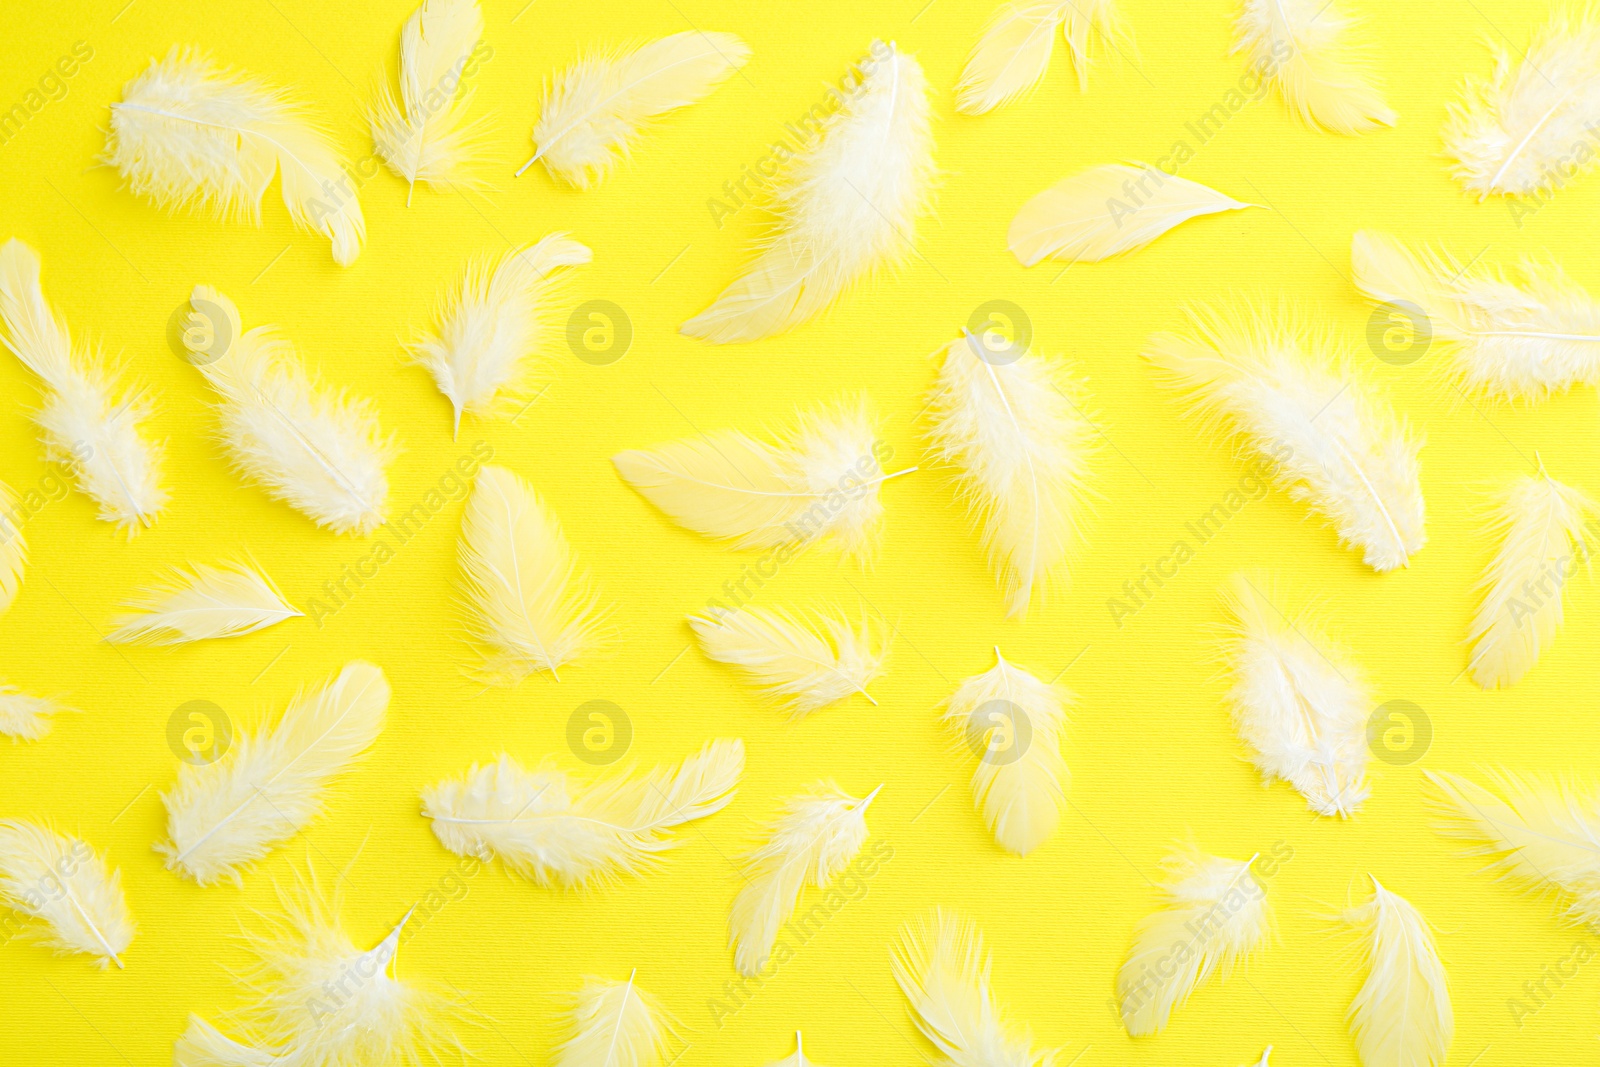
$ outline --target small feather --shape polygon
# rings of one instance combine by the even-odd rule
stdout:
[[[814,1061],[807,1058],[804,1053],[802,1034],[798,1030],[795,1036],[796,1050],[792,1055],[767,1066],[769,1067],[817,1067]]]
[[[19,914],[43,922],[26,930],[26,935],[60,954],[76,953],[94,956],[100,968],[114,962],[118,968],[136,930],[124,898],[118,870],[111,869],[86,841],[61,835],[45,827],[18,819],[0,820],[0,902]]]
[[[1022,97],[1037,87],[1049,70],[1058,28],[1066,43],[1082,90],[1087,88],[1090,40],[1094,38],[1109,40],[1115,30],[1115,0],[1068,0],[1061,2],[1026,4],[1008,2],[997,10],[969,56],[956,90],[958,112],[971,115],[981,114]]]
[[[674,1021],[655,997],[635,984],[636,969],[626,983],[589,977],[577,995],[568,1022],[568,1037],[555,1051],[555,1067],[657,1067],[665,1056]]]
[[[1349,1009],[1349,1022],[1364,1067],[1438,1067],[1443,1064],[1455,1030],[1447,978],[1427,922],[1411,903],[1384,888],[1373,878],[1373,900],[1348,910],[1344,919],[1363,933],[1363,949],[1369,965],[1369,974]]]
[[[367,111],[375,150],[391,171],[414,187],[418,180],[444,191],[470,182],[464,171],[474,154],[473,127],[464,121],[472,93],[464,72],[483,35],[483,18],[477,0],[424,0],[401,29],[400,100],[386,81],[376,102]]]
[[[27,557],[27,543],[16,520],[17,498],[9,486],[0,481],[0,615],[7,611],[17,595],[23,578]]]
[[[285,602],[282,595],[268,577],[244,563],[228,563],[218,566],[194,564],[188,572],[176,571],[168,585],[148,591],[145,598],[130,605],[135,611],[116,620],[117,628],[105,638],[114,643],[174,644],[244,635],[304,614]]]
[[[51,726],[50,716],[61,710],[52,700],[28,695],[7,684],[0,683],[0,733],[16,740],[37,740],[48,734]]]
[[[867,621],[857,627],[828,616],[805,622],[785,613],[745,608],[712,615],[691,616],[688,620],[708,658],[733,666],[753,684],[786,701],[796,719],[860,692],[871,704],[877,704],[864,687],[881,674],[888,643]]]
[[[1340,11],[1335,0],[1246,0],[1236,25],[1235,53],[1246,53],[1251,69],[1268,79],[1300,122],[1337,133],[1356,134],[1383,126],[1393,126],[1398,117],[1384,100],[1360,46],[1352,42],[1350,32],[1355,22]]]

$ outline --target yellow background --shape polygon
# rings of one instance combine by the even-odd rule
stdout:
[[[585,700],[610,699],[630,715],[639,765],[678,760],[713,735],[745,738],[749,769],[732,806],[689,830],[658,873],[598,892],[551,893],[487,867],[408,941],[398,965],[407,981],[464,993],[486,1022],[461,1034],[486,1065],[546,1064],[558,1039],[560,998],[589,974],[637,978],[685,1022],[683,1064],[761,1064],[788,1054],[794,1028],[821,1064],[919,1063],[925,1051],[889,974],[888,945],[903,921],[938,903],[979,920],[993,952],[996,994],[1065,1064],[1253,1064],[1270,1042],[1275,1067],[1357,1063],[1343,1017],[1360,980],[1347,934],[1324,919],[1372,872],[1436,923],[1458,1013],[1451,1064],[1575,1063],[1594,1044],[1600,965],[1589,965],[1520,1026],[1506,1003],[1574,947],[1552,904],[1498,883],[1431,830],[1420,792],[1424,767],[1477,774],[1486,764],[1589,776],[1600,745],[1593,663],[1600,618],[1588,583],[1573,584],[1567,628],[1523,683],[1488,694],[1461,677],[1487,494],[1541,457],[1555,476],[1600,491],[1595,393],[1583,388],[1530,409],[1468,402],[1439,375],[1438,353],[1401,368],[1373,359],[1363,339],[1369,312],[1347,279],[1350,235],[1371,226],[1501,263],[1549,251],[1590,287],[1600,287],[1600,179],[1580,179],[1519,228],[1503,202],[1474,203],[1448,177],[1437,133],[1462,76],[1488,71],[1487,38],[1522,46],[1547,10],[1524,0],[1339,1],[1364,19],[1399,127],[1354,140],[1307,131],[1272,98],[1244,107],[1182,173],[1269,208],[1197,221],[1117,263],[1021,269],[1004,247],[1006,224],[1027,197],[1087,164],[1161,157],[1240,77],[1226,1],[1125,0],[1134,47],[1097,65],[1083,95],[1060,48],[1039,92],[982,119],[955,116],[950,92],[992,0],[842,0],[765,4],[713,0],[489,0],[475,111],[493,122],[482,194],[442,196],[381,173],[360,190],[370,240],[351,270],[334,266],[325,240],[290,228],[274,185],[259,228],[158,212],[97,163],[111,102],[148,61],[180,41],[301,94],[352,160],[371,151],[361,109],[396,49],[411,0],[21,1],[0,9],[0,106],[10,106],[81,39],[95,56],[0,152],[0,231],[40,250],[48,298],[157,396],[171,506],[130,544],[74,492],[25,524],[33,558],[18,602],[0,622],[0,679],[75,706],[40,743],[0,746],[0,814],[50,819],[111,855],[141,929],[118,972],[15,941],[0,947],[0,1061],[19,1064],[164,1064],[191,1010],[212,1018],[240,1003],[223,967],[242,961],[233,933],[308,858],[328,877],[348,863],[341,912],[355,941],[370,945],[454,865],[419,814],[418,789],[501,751],[589,773],[565,748],[567,717]],[[858,700],[791,725],[693,648],[684,621],[751,559],[673,527],[614,477],[613,452],[729,425],[759,431],[810,405],[860,390],[874,401],[897,467],[915,462],[932,354],[993,298],[1025,308],[1041,350],[1068,355],[1086,379],[1105,438],[1088,549],[1072,581],[1023,622],[1011,621],[944,475],[930,470],[890,483],[877,563],[865,572],[815,551],[785,568],[757,602],[878,612],[899,629],[876,709]],[[168,317],[200,281],[232,295],[249,324],[276,323],[328,379],[374,399],[405,451],[391,468],[392,507],[407,509],[477,440],[542,491],[611,604],[620,637],[611,655],[485,693],[467,679],[455,594],[456,500],[332,618],[182,649],[113,648],[99,641],[117,607],[167,565],[252,554],[300,606],[370,548],[327,532],[234,478],[213,442],[206,388],[163,339]],[[1105,603],[1240,479],[1241,463],[1180,419],[1137,357],[1149,332],[1178,325],[1180,303],[1242,297],[1290,300],[1346,338],[1357,364],[1428,439],[1422,457],[1430,542],[1407,570],[1379,577],[1281,492],[1250,504],[1133,618],[1116,627]],[[908,262],[791,334],[749,346],[709,347],[675,332],[731,279],[763,220],[748,208],[715,226],[707,205],[881,35],[921,60],[932,84],[941,193]],[[366,762],[337,786],[326,815],[233,886],[200,889],[165,870],[153,849],[176,764],[165,734],[175,708],[205,698],[248,726],[356,656],[381,664],[395,689],[388,725]],[[1350,823],[1316,820],[1286,787],[1262,790],[1228,724],[1217,655],[1218,588],[1241,567],[1265,568],[1287,607],[1314,598],[1327,628],[1369,673],[1374,702],[1413,700],[1432,720],[1432,749],[1409,767],[1372,761],[1372,798]],[[595,249],[562,306],[606,298],[627,310],[636,336],[621,362],[591,367],[552,341],[553,386],[517,423],[468,420],[453,444],[448,405],[399,349],[469,260],[560,228]],[[824,776],[857,793],[886,783],[869,821],[895,857],[758,995],[719,1028],[706,1004],[734,974],[723,940],[737,857],[780,798]],[[587,47],[694,28],[737,32],[755,52],[743,75],[645,137],[631,161],[588,194],[557,187],[540,167],[515,180],[545,77]],[[1191,834],[1205,850],[1242,859],[1284,841],[1294,854],[1269,882],[1282,934],[1242,975],[1205,986],[1156,1039],[1130,1041],[1109,1004],[1114,974],[1172,840]],[[1055,838],[1025,861],[998,851],[971,807],[968,752],[951,748],[935,709],[960,679],[989,667],[994,643],[1012,659],[1074,690],[1071,805]],[[0,360],[0,479],[25,492],[47,475],[31,423],[35,385],[10,356]]]

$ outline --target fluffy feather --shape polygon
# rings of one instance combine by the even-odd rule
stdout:
[[[784,798],[782,811],[769,827],[766,842],[746,858],[743,865],[745,884],[734,899],[729,924],[729,946],[734,949],[737,969],[746,977],[757,976],[767,965],[780,928],[793,913],[807,883],[820,889],[829,885],[855,857],[867,839],[866,811],[882,786],[863,799],[849,795],[830,782],[818,782],[809,793]]]
[[[26,930],[26,935],[60,954],[77,953],[93,956],[101,968],[112,962],[122,969],[122,958],[136,931],[122,892],[119,871],[113,869],[85,842],[20,819],[0,820],[0,903],[27,917],[42,921]]]
[[[247,564],[233,562],[215,566],[196,563],[188,572],[176,571],[166,586],[148,591],[145,598],[130,605],[133,611],[116,620],[117,628],[105,639],[115,643],[176,644],[248,634],[294,617],[303,617],[304,613],[287,604],[271,579]]]
[[[1444,252],[1410,250],[1390,236],[1364,230],[1354,236],[1352,255],[1354,282],[1375,305],[1393,305],[1411,317],[1419,310],[1425,317],[1430,341],[1445,343],[1454,356],[1453,366],[1462,384],[1478,392],[1515,399],[1538,400],[1575,384],[1600,384],[1600,304],[1557,265],[1526,261],[1515,274],[1491,268],[1472,268]]]
[[[414,358],[431,373],[439,389],[453,404],[456,432],[463,411],[482,416],[527,397],[534,362],[543,358],[550,339],[550,308],[565,268],[591,262],[590,248],[557,233],[507,253],[495,264],[486,259],[470,264],[458,290],[449,295],[440,313],[438,330],[409,348]]]
[[[1304,796],[1310,809],[1320,815],[1350,817],[1369,795],[1365,781],[1367,758],[1366,722],[1373,703],[1354,666],[1305,619],[1292,619],[1282,613],[1242,574],[1226,597],[1235,621],[1228,643],[1228,654],[1235,681],[1229,695],[1236,730],[1251,750],[1251,759],[1265,780],[1282,779]]]
[[[27,542],[15,520],[17,497],[6,483],[0,482],[0,615],[7,611],[14,600],[22,582],[27,556]]]
[[[594,186],[629,152],[632,142],[651,119],[702,100],[748,61],[751,49],[732,33],[684,31],[620,53],[592,55],[563,70],[549,86],[532,136],[537,152],[515,173],[518,177],[537,160],[543,160],[551,175],[583,190]]]
[[[66,322],[46,303],[40,280],[40,261],[34,250],[14,237],[0,247],[0,318],[5,328],[1,341],[42,383],[45,404],[35,415],[49,458],[70,470],[79,489],[96,502],[101,519],[119,524],[130,533],[152,524],[167,501],[167,494],[160,484],[160,449],[143,439],[138,428],[151,409],[141,393],[118,397],[115,375],[102,368],[94,354],[80,347],[75,352]]]
[[[556,1051],[554,1060],[556,1067],[658,1067],[666,1053],[673,1020],[655,997],[635,984],[635,969],[626,983],[589,978],[577,996],[568,1024],[569,1036]]]
[[[418,181],[446,190],[463,183],[465,167],[473,153],[472,127],[464,122],[472,92],[462,73],[483,36],[483,18],[477,0],[424,0],[402,28],[398,102],[386,80],[378,100],[368,111],[368,120],[376,152],[393,173],[407,181],[411,192]]]
[[[929,402],[929,441],[937,458],[956,469],[958,490],[981,529],[982,538],[1012,616],[1025,614],[1035,591],[1065,572],[1073,552],[1081,545],[1081,517],[1086,508],[1086,482],[1092,454],[1092,424],[1082,410],[1083,391],[1061,362],[1026,352],[1008,362],[985,357],[982,341],[969,335],[949,345]]]
[[[1058,27],[1067,45],[1082,91],[1087,89],[1090,41],[1095,38],[1109,39],[1115,30],[1116,0],[1067,0],[1059,2],[1024,4],[1008,2],[998,9],[970,54],[957,87],[957,111],[971,115],[981,114],[1017,99],[1036,88],[1049,70]]]
[[[496,763],[473,767],[460,778],[442,782],[423,791],[423,811],[440,843],[455,854],[489,860],[497,855],[512,871],[543,886],[578,886],[639,873],[653,866],[657,854],[673,846],[668,830],[715,813],[730,802],[744,767],[744,743],[736,740],[714,740],[676,767],[657,768],[640,777],[621,772],[587,785],[576,784],[549,763],[530,773],[505,754]]]
[[[1398,116],[1387,105],[1361,50],[1349,37],[1354,21],[1339,11],[1333,0],[1246,0],[1236,25],[1235,54],[1245,53],[1252,70],[1263,73],[1295,115],[1307,125],[1343,134],[1357,134],[1382,126],[1393,126]]]
[[[155,847],[167,857],[167,865],[204,886],[226,878],[240,883],[240,868],[260,858],[298,832],[321,811],[328,786],[366,751],[382,728],[390,694],[388,682],[379,667],[353,660],[327,686],[295,697],[274,726],[236,738],[231,749],[215,763],[180,763],[176,787],[164,794],[168,839]]]
[[[395,449],[379,427],[375,408],[367,401],[321,387],[295,356],[292,345],[263,325],[244,332],[237,307],[222,293],[202,284],[192,293],[193,322],[203,321],[220,337],[229,339],[223,351],[214,355],[196,353],[193,361],[216,392],[222,437],[236,468],[272,495],[333,532],[367,534],[383,522],[388,490],[385,466]]]
[[[624,480],[676,523],[708,537],[733,541],[735,548],[790,546],[798,548],[826,537],[846,556],[867,557],[883,510],[877,489],[884,480],[911,472],[915,467],[887,474],[881,469],[883,447],[865,399],[798,416],[796,428],[772,446],[730,429],[641,450],[621,451],[612,460]]]
[[[1150,1035],[1166,1027],[1172,1011],[1183,1004],[1195,989],[1215,972],[1224,977],[1267,937],[1272,921],[1265,889],[1253,876],[1249,863],[1209,856],[1190,848],[1168,858],[1162,908],[1141,920],[1117,981],[1121,1018],[1131,1037]]]
[[[1439,958],[1428,923],[1410,902],[1384,888],[1373,878],[1374,898],[1347,911],[1344,918],[1363,933],[1363,948],[1371,971],[1349,1009],[1350,1024],[1364,1067],[1438,1067],[1443,1064],[1455,1030],[1446,974]]]
[[[600,624],[596,595],[588,589],[587,579],[579,574],[560,526],[528,483],[506,468],[485,465],[479,472],[464,514],[458,556],[465,583],[466,606],[472,636],[485,650],[483,673],[493,683],[515,683],[533,672],[548,671],[559,680],[558,669],[596,646]]]
[[[197,208],[224,219],[243,218],[258,224],[262,199],[276,172],[291,221],[331,239],[334,259],[343,267],[355,262],[365,238],[365,224],[356,193],[340,158],[323,134],[305,120],[302,110],[279,91],[249,77],[219,68],[197,51],[176,47],[125,86],[121,103],[113,103],[105,162],[116,168],[133,192],[166,209]]]
[[[1476,683],[1487,689],[1513,685],[1535,664],[1542,649],[1553,641],[1562,624],[1565,585],[1581,561],[1586,567],[1591,553],[1586,527],[1600,516],[1600,507],[1581,491],[1551,479],[1541,471],[1538,477],[1520,476],[1507,490],[1494,517],[1493,532],[1501,544],[1479,583],[1484,597],[1471,625],[1469,672]]]
[[[1365,562],[1381,573],[1404,565],[1425,544],[1424,511],[1417,459],[1419,445],[1383,401],[1356,378],[1346,359],[1333,354],[1335,341],[1314,335],[1256,310],[1228,316],[1202,310],[1190,315],[1196,337],[1156,334],[1144,352],[1167,386],[1182,392],[1193,412],[1214,428],[1223,429],[1272,466],[1276,483],[1329,520],[1343,543],[1361,548]]]
[[[774,194],[775,229],[751,264],[706,310],[682,325],[680,332],[718,344],[750,342],[794,328],[820,312],[857,279],[901,259],[913,246],[915,225],[930,196],[934,171],[926,83],[921,66],[894,46],[876,42],[859,81],[847,88],[845,104],[827,118],[818,140],[786,166]]]
[[[50,716],[61,710],[53,701],[25,694],[8,684],[0,683],[0,735],[5,735],[17,740],[37,740],[48,734],[51,726]]]
[[[1059,750],[1071,694],[1005,661],[996,648],[997,665],[990,671],[965,679],[947,701],[943,719],[980,758],[972,779],[973,798],[997,844],[1019,855],[1027,855],[1054,834],[1071,777]]]
[[[1209,187],[1144,164],[1112,164],[1093,167],[1069,177],[1027,201],[1013,218],[1008,233],[1008,247],[1024,266],[1031,266],[1047,257],[1068,261],[1096,262],[1143,247],[1170,230],[1195,217],[1257,206],[1236,201]]]
[[[908,1001],[916,1028],[941,1052],[940,1067],[1048,1067],[1055,1059],[1055,1050],[1034,1051],[1029,1033],[1017,1031],[1008,1024],[990,989],[990,959],[975,925],[941,909],[930,916],[906,925],[893,951],[892,964],[896,980]]]
[[[888,649],[883,637],[866,620],[858,627],[828,616],[804,622],[786,613],[744,608],[711,615],[691,616],[688,620],[708,658],[733,666],[753,684],[782,699],[796,718],[850,697],[856,691],[874,705],[878,704],[864,687],[881,673]]]
[[[1594,152],[1574,159],[1574,147],[1587,144],[1593,136],[1589,128],[1600,119],[1600,18],[1592,10],[1576,14],[1557,12],[1517,58],[1499,43],[1491,43],[1494,71],[1487,79],[1468,79],[1460,100],[1452,103],[1442,134],[1446,155],[1455,161],[1453,176],[1482,201],[1491,195],[1528,195],[1553,189],[1594,165]]]

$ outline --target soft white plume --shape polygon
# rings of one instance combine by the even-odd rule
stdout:
[[[1361,46],[1351,40],[1354,21],[1340,11],[1335,0],[1246,0],[1236,24],[1235,54],[1246,54],[1251,69],[1272,84],[1296,117],[1308,125],[1343,134],[1357,134],[1382,126],[1394,126],[1398,116],[1386,103]]]
[[[857,626],[826,615],[804,620],[789,614],[748,607],[692,617],[688,620],[708,658],[733,666],[749,681],[785,703],[796,718],[845,699],[858,692],[874,705],[878,704],[864,687],[880,674],[888,651],[886,638],[867,620]]]
[[[1349,1009],[1349,1023],[1364,1067],[1438,1067],[1443,1064],[1455,1030],[1447,978],[1428,923],[1412,904],[1372,879],[1374,895],[1370,901],[1347,909],[1345,919],[1362,933],[1362,950],[1370,972]]]
[[[149,590],[144,598],[129,605],[131,612],[116,619],[116,628],[105,639],[115,643],[175,644],[244,635],[305,614],[287,603],[269,577],[248,564],[232,562],[219,565],[195,564],[186,571],[177,569],[164,586]]]
[[[791,1055],[769,1065],[767,1067],[817,1067],[814,1060],[808,1059],[804,1052],[803,1039],[801,1032],[797,1031],[795,1035],[796,1051]]]
[[[554,1067],[657,1067],[663,1060],[675,1022],[653,995],[636,986],[636,969],[625,983],[590,977],[577,994],[567,1025],[568,1036],[554,1053]]]
[[[1116,29],[1116,0],[1052,0],[1040,4],[1008,1],[997,10],[969,56],[956,89],[958,112],[971,115],[981,114],[1012,101],[1035,89],[1049,70],[1058,29],[1067,46],[1082,91],[1087,89],[1090,43],[1094,40],[1109,41]]]
[[[468,78],[483,34],[483,18],[477,0],[424,0],[402,27],[398,101],[386,79],[367,115],[375,150],[392,172],[406,180],[412,192],[417,181],[446,190],[467,182],[465,170],[474,152],[473,126],[464,120],[472,94]]]
[[[7,611],[14,600],[22,582],[27,558],[27,543],[16,520],[17,497],[6,483],[0,482],[0,615]]]
[[[135,927],[123,896],[119,871],[110,868],[86,841],[56,833],[47,827],[17,819],[0,820],[0,904],[40,923],[26,927],[23,935],[61,954],[75,953],[93,956],[102,969],[111,963],[123,968],[122,956],[134,937]]]
[[[51,726],[50,716],[62,710],[51,700],[26,694],[8,684],[0,683],[0,735],[8,736],[16,740],[36,740],[48,734]]]

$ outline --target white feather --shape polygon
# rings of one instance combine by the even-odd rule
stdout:
[[[990,989],[990,960],[977,927],[949,912],[936,909],[932,915],[907,924],[893,949],[892,966],[896,980],[908,1001],[916,1028],[940,1051],[940,1067],[1050,1067],[1056,1056],[1055,1050],[1034,1051],[1030,1034],[1010,1027]]]
[[[714,740],[680,764],[636,776],[621,772],[583,786],[549,763],[530,773],[504,753],[495,763],[470,768],[463,776],[436,784],[423,792],[423,811],[440,843],[455,854],[487,860],[497,856],[514,872],[543,886],[579,886],[640,873],[654,865],[657,854],[675,845],[668,832],[676,826],[714,814],[730,802],[744,767],[744,744],[738,740]]]
[[[795,1036],[796,1050],[793,1054],[779,1061],[772,1063],[768,1067],[817,1067],[814,1061],[807,1058],[804,1053],[802,1033],[797,1031]]]
[[[1374,897],[1367,903],[1349,908],[1344,918],[1363,933],[1363,950],[1370,967],[1368,976],[1349,1009],[1350,1026],[1364,1067],[1438,1067],[1443,1064],[1455,1030],[1447,977],[1428,924],[1414,906],[1373,879]]]
[[[0,735],[5,735],[17,740],[36,740],[48,734],[51,726],[50,716],[62,710],[51,700],[25,694],[8,684],[0,683]]]
[[[1516,273],[1464,265],[1444,251],[1413,252],[1390,236],[1363,230],[1354,236],[1352,254],[1354,282],[1374,304],[1391,306],[1411,321],[1421,311],[1427,341],[1447,345],[1454,358],[1453,366],[1462,384],[1478,392],[1515,399],[1539,400],[1577,384],[1600,384],[1600,305],[1558,265],[1526,261]]]
[[[593,187],[629,152],[632,143],[651,119],[702,100],[748,61],[751,49],[732,33],[685,31],[621,52],[591,55],[560,72],[548,87],[532,136],[537,153],[515,172],[518,177],[534,162],[542,159],[551,175],[583,190]]]
[[[1173,1010],[1183,1004],[1197,987],[1215,973],[1225,978],[1236,964],[1246,958],[1270,934],[1271,914],[1264,887],[1253,876],[1249,863],[1209,856],[1190,848],[1167,858],[1162,908],[1141,920],[1117,981],[1121,1018],[1131,1037],[1151,1035],[1165,1027]]]
[[[1074,552],[1081,546],[1094,427],[1083,411],[1084,391],[1061,362],[1026,352],[1007,360],[990,358],[986,340],[969,335],[949,345],[928,405],[931,423],[929,441],[938,460],[956,467],[958,489],[977,523],[1011,616],[1025,615],[1036,589],[1042,591],[1052,577],[1063,576]]]
[[[735,430],[723,430],[642,450],[623,451],[612,458],[619,474],[632,487],[679,525],[709,537],[734,541],[734,548],[789,546],[797,550],[816,540],[830,539],[844,556],[867,557],[883,511],[877,488],[884,481],[916,468],[885,474],[880,464],[881,443],[866,400],[799,415],[796,427],[771,446]]]
[[[383,434],[371,402],[324,388],[302,365],[291,344],[263,325],[245,332],[236,305],[221,293],[203,284],[193,290],[191,324],[204,323],[224,349],[217,353],[194,351],[192,360],[218,395],[222,439],[236,468],[272,495],[333,532],[367,534],[383,522],[388,489],[385,467],[395,448]]]
[[[0,247],[0,319],[4,324],[3,343],[41,381],[45,404],[34,416],[50,459],[69,469],[79,489],[96,502],[101,519],[122,525],[130,533],[152,524],[168,499],[160,483],[160,449],[142,438],[139,427],[151,410],[142,393],[119,397],[115,375],[101,366],[96,356],[80,346],[75,352],[66,322],[46,302],[40,281],[40,261],[34,250],[14,237]]]
[[[41,922],[28,928],[25,935],[60,954],[76,953],[92,956],[101,968],[112,962],[122,969],[122,956],[134,937],[135,927],[122,893],[120,871],[111,869],[86,841],[62,835],[44,826],[17,819],[0,820],[0,903],[20,914]]]
[[[1563,622],[1563,602],[1566,583],[1581,562],[1587,567],[1590,555],[1588,528],[1600,515],[1600,506],[1580,491],[1550,478],[1541,471],[1538,477],[1520,476],[1509,486],[1495,514],[1492,532],[1501,543],[1479,582],[1483,598],[1471,624],[1469,672],[1476,683],[1487,689],[1513,685],[1535,664],[1543,648],[1553,642]]]
[[[1142,163],[1098,165],[1071,176],[1033,197],[1017,211],[1008,231],[1008,247],[1024,266],[1032,266],[1046,257],[1073,262],[1096,262],[1140,248],[1186,221],[1204,215],[1251,208],[1257,206],[1239,202],[1211,188]]]
[[[1155,334],[1144,352],[1167,386],[1181,392],[1194,413],[1273,465],[1276,483],[1326,518],[1344,543],[1361,549],[1366,563],[1381,573],[1404,565],[1425,544],[1424,511],[1417,459],[1419,445],[1383,401],[1359,380],[1330,337],[1312,334],[1289,323],[1286,313],[1273,317],[1253,309],[1229,316],[1201,310],[1190,315],[1196,337]]]
[[[1307,619],[1286,617],[1242,574],[1225,598],[1235,619],[1227,650],[1235,681],[1229,695],[1236,730],[1251,752],[1252,761],[1265,780],[1280,779],[1301,793],[1310,809],[1320,815],[1350,817],[1369,795],[1365,780],[1367,752],[1366,724],[1372,702],[1356,668],[1340,650],[1334,649]]]
[[[268,577],[247,564],[233,562],[220,565],[194,564],[188,571],[176,570],[167,585],[148,591],[145,598],[128,606],[134,610],[116,620],[117,628],[105,639],[115,643],[174,644],[244,635],[305,614],[286,603],[281,593]]]
[[[997,10],[969,56],[956,89],[958,112],[971,115],[981,114],[1015,100],[1036,88],[1049,70],[1058,28],[1066,43],[1082,90],[1087,88],[1090,40],[1109,40],[1115,29],[1117,0],[1066,0],[1059,2],[1026,4],[1008,2]]]
[[[767,965],[779,931],[795,910],[806,884],[825,889],[855,857],[869,836],[865,815],[881,786],[863,799],[851,796],[830,782],[817,782],[808,793],[784,798],[781,812],[768,828],[766,842],[743,860],[744,885],[735,898],[729,920],[729,946],[734,949],[737,970],[747,977],[758,975]]]
[[[466,182],[465,168],[473,154],[473,127],[464,121],[472,93],[463,71],[483,36],[483,18],[477,0],[424,0],[402,27],[398,102],[387,80],[367,115],[375,150],[392,172],[407,181],[412,192],[418,180],[445,191]]]
[[[527,395],[536,366],[547,361],[551,330],[551,308],[564,268],[591,262],[591,249],[558,233],[506,253],[496,264],[486,259],[470,264],[458,290],[449,294],[439,314],[439,328],[409,348],[413,357],[429,371],[440,390],[453,404],[456,431],[463,411],[482,416],[532,398]]]
[[[533,672],[548,671],[559,680],[558,669],[596,646],[601,623],[596,596],[588,587],[587,578],[579,574],[560,526],[528,483],[505,468],[487,465],[480,470],[464,513],[458,553],[471,636],[484,650],[483,674],[496,684],[514,684]]]
[[[15,520],[17,499],[13,491],[4,483],[0,481],[0,615],[8,610],[15,598],[22,582],[27,558],[27,542]]]
[[[804,621],[788,614],[747,607],[711,615],[691,616],[688,621],[708,658],[733,666],[751,683],[784,700],[795,718],[851,697],[857,691],[874,705],[878,704],[864,687],[881,674],[888,643],[867,620],[858,627],[828,616]]]
[[[1446,155],[1455,161],[1453,176],[1481,200],[1493,195],[1527,195],[1553,190],[1594,165],[1595,153],[1579,154],[1574,150],[1591,142],[1593,124],[1600,119],[1600,19],[1593,11],[1557,12],[1516,57],[1500,43],[1490,42],[1495,67],[1488,78],[1467,80],[1460,100],[1452,103],[1442,134]]]
[[[167,857],[167,865],[204,886],[225,878],[240,883],[240,870],[290,838],[320,813],[330,782],[346,770],[369,748],[382,728],[390,694],[389,684],[379,667],[353,660],[326,687],[297,695],[274,725],[234,738],[230,749],[214,763],[181,763],[176,785],[161,798],[167,808],[167,839],[155,847]]]
[[[1005,661],[996,648],[997,664],[990,671],[965,679],[947,701],[943,718],[964,744],[979,756],[971,783],[974,801],[999,845],[1019,855],[1028,855],[1055,832],[1071,778],[1059,750],[1066,723],[1065,711],[1072,694]]]
[[[636,969],[626,983],[589,977],[577,995],[568,1022],[568,1037],[554,1052],[555,1067],[657,1067],[665,1056],[674,1021],[655,997],[635,984]]]
[[[121,103],[113,103],[105,161],[118,170],[133,192],[166,209],[196,208],[224,219],[243,218],[258,224],[262,199],[276,172],[289,216],[296,225],[330,238],[335,261],[346,267],[356,260],[365,238],[365,224],[354,187],[341,160],[324,135],[305,120],[302,110],[281,92],[247,76],[219,68],[199,52],[176,47],[125,86]]]
[[[1295,115],[1307,125],[1343,134],[1357,134],[1382,126],[1394,126],[1398,116],[1386,104],[1361,47],[1350,39],[1354,21],[1339,10],[1335,0],[1246,0],[1236,25],[1235,53],[1245,53],[1252,71],[1263,73]]]
[[[877,42],[861,80],[847,89],[844,105],[828,117],[818,140],[787,165],[774,192],[775,229],[749,266],[704,312],[683,324],[680,332],[715,343],[749,342],[792,329],[820,312],[857,279],[901,260],[913,246],[915,225],[929,199],[934,171],[926,83],[920,65],[893,46]]]

